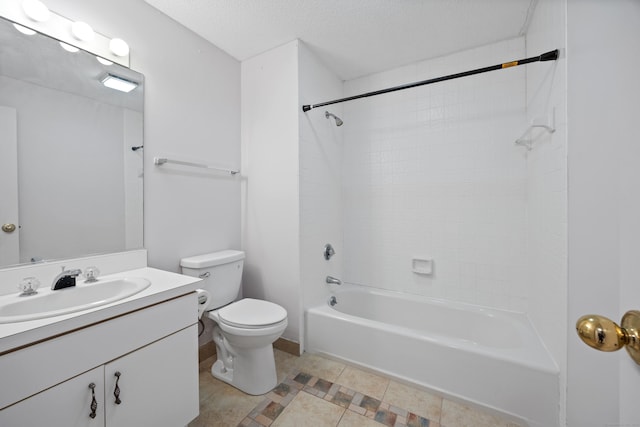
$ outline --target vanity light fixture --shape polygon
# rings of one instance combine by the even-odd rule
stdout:
[[[48,8],[41,1],[37,0],[22,0],[22,8],[27,17],[34,21],[39,22],[44,22],[49,19],[51,14]]]
[[[74,22],[71,26],[71,32],[74,37],[78,40],[86,42],[89,42],[93,40],[95,36],[95,33],[92,27],[85,22],[80,21]]]
[[[18,31],[23,34],[28,35],[32,35],[36,34],[36,31],[18,24],[16,24],[14,23],[13,25],[17,31]]]
[[[123,39],[115,38],[110,41],[109,46],[110,49],[113,54],[120,57],[128,56],[130,50],[128,45]]]
[[[102,58],[126,67],[130,67],[130,46],[121,39],[108,37],[93,30],[89,22],[81,19],[71,20],[49,9],[45,4],[48,0],[0,0],[0,15],[15,24],[16,30],[26,35],[36,34],[33,31],[45,34],[69,45],[76,46]]]
[[[138,85],[138,83],[116,76],[112,74],[107,74],[101,81],[104,86],[120,91],[128,93],[135,89]]]
[[[102,64],[106,66],[108,66],[113,65],[113,62],[103,58],[99,56],[96,56],[97,61]]]
[[[63,42],[59,42],[60,46],[65,50],[71,53],[75,53],[79,51],[79,48],[76,47]]]

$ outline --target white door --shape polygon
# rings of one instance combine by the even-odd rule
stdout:
[[[640,67],[640,0],[597,1],[567,0],[567,51],[569,179],[568,227],[569,231],[568,358],[567,418],[569,427],[640,426],[640,367],[622,350],[611,353],[600,352],[583,345],[572,328],[581,315],[598,314],[619,322],[626,310],[640,310],[640,142],[638,126],[640,119],[640,82],[637,71]]]
[[[15,109],[8,107],[0,106],[0,228],[0,267],[19,263],[19,237],[18,214],[18,178],[17,155],[17,114]]]

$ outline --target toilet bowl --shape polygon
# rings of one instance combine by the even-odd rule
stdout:
[[[286,309],[274,303],[250,298],[246,298],[235,301],[239,291],[244,255],[241,251],[229,250],[181,259],[182,274],[203,278],[202,287],[210,296],[201,309],[216,325],[213,330],[213,340],[216,346],[217,358],[211,369],[213,376],[251,395],[265,394],[277,385],[277,378],[272,343],[281,336],[288,324]]]
[[[206,315],[216,323],[213,333],[218,357],[211,370],[213,376],[235,386],[246,393],[254,395],[264,394],[274,388],[277,383],[277,378],[272,343],[281,336],[287,325],[286,311],[278,305],[268,302],[247,298],[233,303],[218,310],[211,311]],[[261,315],[256,315],[257,308]]]

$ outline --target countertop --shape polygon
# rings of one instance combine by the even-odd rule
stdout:
[[[99,278],[105,280],[129,277],[142,277],[151,281],[151,286],[144,290],[130,297],[98,307],[58,316],[19,322],[0,324],[0,355],[4,354],[33,343],[47,339],[149,306],[187,294],[196,290],[201,279],[147,267],[103,276]],[[197,311],[197,307],[193,306],[194,311]],[[76,286],[82,286],[81,282]]]

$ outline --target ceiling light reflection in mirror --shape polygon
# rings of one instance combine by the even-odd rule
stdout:
[[[33,30],[18,24],[13,24],[14,27],[21,33],[27,35],[35,35],[36,33],[37,32]]]

